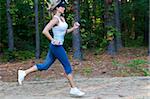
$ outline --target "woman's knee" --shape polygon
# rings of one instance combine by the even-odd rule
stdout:
[[[38,70],[42,71],[43,70],[47,70],[49,67],[49,65],[45,64],[37,64],[37,66]]]
[[[70,65],[69,67],[65,68],[65,73],[68,75],[72,73],[72,69]]]

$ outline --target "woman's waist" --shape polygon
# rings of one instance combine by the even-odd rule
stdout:
[[[64,37],[62,37],[55,36],[53,37],[54,39],[55,40],[59,42],[59,45],[63,45],[64,39]],[[51,42],[52,44],[54,43],[52,42]]]
[[[58,44],[60,45],[53,44],[51,41],[50,46],[51,47],[63,47],[63,44]]]

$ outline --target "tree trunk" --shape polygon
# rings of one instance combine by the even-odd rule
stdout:
[[[105,0],[105,2],[104,2],[105,4],[104,5],[105,5],[105,12],[104,12],[105,14],[104,14],[104,20],[106,21],[104,22],[105,27],[110,27],[110,26],[114,26],[114,14],[111,15],[109,15],[110,14],[109,9],[110,9],[112,3],[110,2],[111,0],[110,1],[109,0]],[[116,48],[116,45],[115,45],[115,39],[113,39],[109,41],[109,45],[108,45],[107,53],[111,55],[115,55],[117,50]],[[108,2],[109,1],[109,2]],[[107,32],[107,31],[106,31]]]
[[[81,60],[82,59],[81,46],[81,40],[80,31],[81,30],[77,29],[73,32],[73,49],[74,53],[73,58],[76,59]],[[79,15],[80,10],[79,12],[80,7],[79,2],[81,0],[74,0],[74,15],[75,13],[74,20],[77,22],[81,21],[80,20],[80,13]]]
[[[14,41],[13,32],[12,21],[10,13],[10,3],[11,1],[10,0],[6,0],[6,5],[7,19],[8,33],[8,47],[9,51],[13,51],[14,49]]]
[[[1,1],[0,4],[0,54],[2,51],[2,46],[1,33],[2,33],[1,30],[1,14],[2,16],[1,11]]]
[[[42,0],[42,4],[41,15],[42,24],[42,28],[46,25],[45,16],[45,11],[44,6],[45,8],[44,4],[44,0]]]
[[[108,49],[107,48],[108,52],[106,52],[110,55],[114,56],[115,54],[116,56],[116,51],[115,40],[113,40],[109,42]]]
[[[115,26],[118,32],[121,33],[120,20],[120,1],[119,0],[115,0]],[[116,44],[117,50],[123,47],[122,42],[121,35],[116,35]]]
[[[145,26],[144,31],[144,37],[143,41],[145,46],[149,45],[148,44],[148,40],[149,34],[148,35],[149,29],[148,30],[149,23],[148,19],[149,21],[149,17],[145,15],[144,18],[144,22],[145,22],[144,26],[145,24],[144,28]]]
[[[39,32],[38,19],[38,0],[34,0],[35,4],[35,23],[36,37],[36,50],[35,55],[36,53],[36,59],[39,59],[40,55],[40,41]]]
[[[148,34],[149,34],[148,36],[149,44],[148,44],[148,56],[149,56],[149,59],[150,59],[150,6],[149,6],[149,33]],[[149,60],[150,61],[150,60]]]

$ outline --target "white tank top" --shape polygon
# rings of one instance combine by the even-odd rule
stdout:
[[[63,45],[64,39],[64,37],[66,33],[67,27],[68,29],[68,24],[64,21],[65,22],[61,21],[60,17],[59,17],[55,15],[54,17],[58,19],[59,22],[58,25],[53,27],[52,30],[54,38],[54,40],[58,40],[60,43],[60,45]]]

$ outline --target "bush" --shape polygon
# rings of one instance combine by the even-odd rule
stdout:
[[[7,61],[11,62],[14,61],[25,60],[30,59],[34,57],[35,57],[34,52],[32,51],[5,51],[1,57],[0,58],[1,61],[0,62],[9,62]]]

